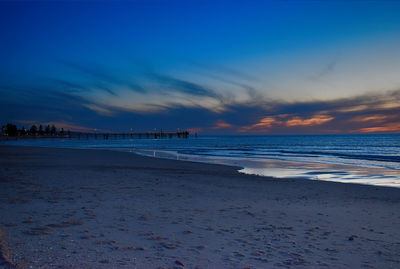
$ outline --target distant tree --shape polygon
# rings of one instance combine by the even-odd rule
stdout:
[[[68,129],[67,133],[68,137],[71,137],[71,133],[69,129]]]
[[[18,134],[18,130],[16,125],[12,124],[11,125],[10,123],[6,125],[5,133],[10,136],[16,136]]]
[[[54,136],[57,134],[56,128],[55,125],[52,125],[51,128],[51,135]]]
[[[40,123],[39,130],[39,135],[43,135],[44,134],[43,127]]]
[[[50,125],[47,125],[45,129],[45,134],[48,135],[50,134]]]
[[[20,131],[21,136],[22,135],[26,135],[27,133],[27,132],[24,126],[23,126]]]
[[[65,135],[64,134],[64,130],[65,129],[61,128],[60,133],[61,136]]]
[[[29,131],[30,135],[31,135],[35,136],[37,133],[37,126],[36,125],[32,125]]]

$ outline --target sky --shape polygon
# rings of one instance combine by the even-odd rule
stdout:
[[[11,122],[25,127],[35,124],[51,124],[77,131],[141,131],[186,129],[201,134],[324,134],[347,133],[400,133],[400,1],[218,1],[169,1],[165,0],[127,1],[0,1],[0,124]]]

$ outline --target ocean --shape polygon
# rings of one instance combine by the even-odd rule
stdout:
[[[235,136],[201,136],[184,139],[173,138],[169,139],[113,139],[105,140],[101,138],[79,139],[26,139],[1,141],[0,144],[53,147],[76,148],[108,149],[132,152],[148,156],[224,164],[236,166],[240,172],[281,178],[292,177],[303,179],[322,180],[400,187],[400,134],[354,134],[350,135],[293,135]]]

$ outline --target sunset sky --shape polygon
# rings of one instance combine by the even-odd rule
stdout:
[[[21,125],[54,123],[58,126],[75,130],[144,131],[158,129],[168,130],[187,129],[205,134],[292,134],[400,132],[400,1],[166,1],[72,1],[71,2],[51,1],[0,1],[0,124],[11,122]]]

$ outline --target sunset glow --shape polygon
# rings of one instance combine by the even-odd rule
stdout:
[[[400,121],[400,54],[400,3],[395,1],[373,2],[366,5],[361,1],[314,2],[310,3],[279,1],[231,1],[227,10],[225,1],[138,1],[107,2],[24,2],[4,1],[0,3],[1,44],[0,81],[0,121],[64,122],[89,129],[122,130],[133,127],[137,130],[195,128],[206,134],[248,134],[257,133],[294,134],[376,132],[399,132],[396,124]],[[313,22],[318,21],[318,28]]]

